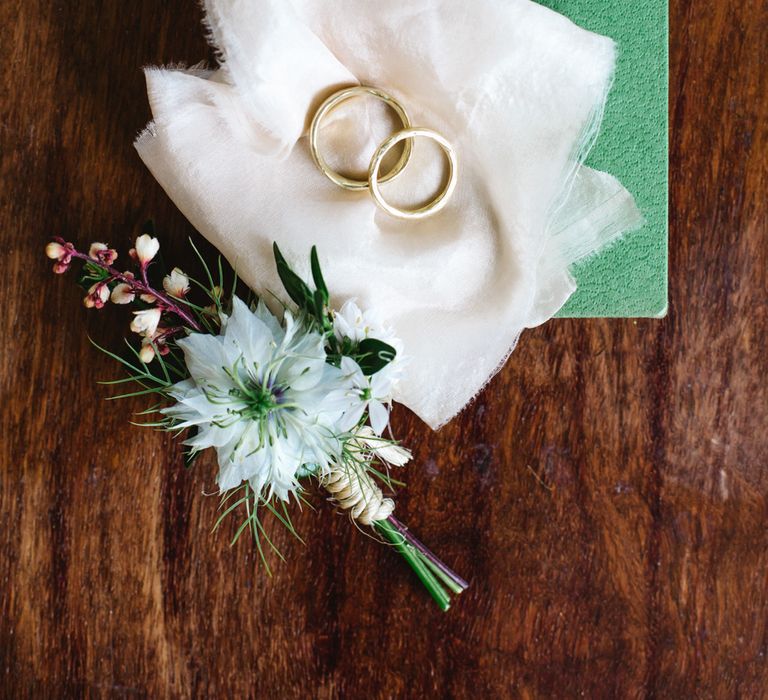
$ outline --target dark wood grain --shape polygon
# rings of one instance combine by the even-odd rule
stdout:
[[[140,65],[210,57],[200,30],[201,13],[195,2],[54,2],[6,0],[0,6],[4,68],[0,80],[1,391],[0,692],[8,697],[525,698],[764,698],[768,690],[768,437],[767,281],[768,175],[768,10],[763,0],[718,3],[672,2],[671,303],[667,320],[555,321],[526,334],[508,364],[469,410],[435,435],[402,409],[395,417],[397,432],[417,451],[397,511],[447,560],[472,578],[471,588],[446,615],[438,611],[396,556],[359,533],[327,506],[297,516],[306,547],[274,531],[289,560],[267,578],[248,544],[227,548],[227,532],[211,534],[217,504],[210,458],[185,474],[178,446],[167,436],[126,425],[140,401],[109,405],[96,381],[114,375],[112,363],[88,344],[87,334],[115,347],[126,328],[120,309],[87,313],[72,282],[52,276],[41,250],[51,232],[82,243],[105,238],[123,249],[150,215],[161,222],[170,253],[188,260],[184,239],[193,232],[136,157],[130,142],[149,117]]]

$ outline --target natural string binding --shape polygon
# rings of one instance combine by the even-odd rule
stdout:
[[[394,512],[395,504],[393,500],[384,496],[380,488],[366,475],[355,472],[351,470],[336,467],[320,480],[323,485],[330,492],[333,500],[339,507],[350,512],[351,517],[364,525],[372,526],[375,522],[385,520]]]

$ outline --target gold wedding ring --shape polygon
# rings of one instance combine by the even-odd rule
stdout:
[[[369,170],[369,177],[370,191],[376,204],[383,210],[395,217],[409,219],[419,219],[427,217],[438,212],[446,205],[456,186],[458,166],[455,152],[449,141],[436,131],[423,127],[410,127],[402,130],[387,138],[378,148],[371,160]],[[379,171],[382,161],[390,149],[400,142],[407,139],[406,144],[416,137],[425,137],[436,141],[445,153],[448,161],[448,177],[446,185],[440,194],[426,205],[416,209],[402,209],[394,206],[384,200],[380,188],[380,183],[384,180],[379,178]]]
[[[319,168],[331,181],[345,189],[352,190],[364,190],[369,188],[369,182],[365,180],[358,180],[341,175],[331,168],[319,152],[318,143],[320,126],[323,118],[340,104],[345,101],[355,97],[369,95],[380,99],[394,111],[400,120],[404,128],[410,128],[410,120],[404,107],[394,98],[381,90],[367,86],[353,86],[336,92],[324,101],[313,117],[310,128],[309,137],[310,149],[313,160]],[[390,172],[380,178],[380,182],[390,181],[402,171],[411,156],[412,148],[411,142],[407,141],[404,145],[403,151],[398,161]]]
[[[396,99],[383,91],[369,86],[353,86],[336,92],[324,101],[312,119],[309,135],[310,152],[315,164],[330,180],[344,189],[356,191],[369,190],[377,206],[392,216],[405,219],[421,219],[436,213],[444,208],[454,191],[457,183],[458,166],[456,153],[448,140],[436,131],[425,127],[412,127],[406,110]],[[390,136],[379,145],[370,162],[367,180],[358,180],[347,177],[333,170],[321,155],[318,146],[320,125],[324,117],[341,103],[351,98],[367,95],[380,99],[396,113],[402,124],[403,128]],[[388,203],[383,197],[380,185],[392,180],[403,171],[412,154],[412,141],[419,136],[434,140],[442,149],[448,159],[448,177],[445,187],[430,203],[415,209],[403,209]],[[390,150],[403,141],[403,150],[399,159],[392,169],[384,175],[380,173],[382,162]]]

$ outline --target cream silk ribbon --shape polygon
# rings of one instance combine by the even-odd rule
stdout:
[[[396,397],[435,429],[446,422],[474,397],[512,351],[522,330],[548,320],[576,289],[568,265],[639,224],[641,218],[630,194],[611,176],[581,166],[596,133],[614,68],[615,46],[610,39],[582,30],[567,19],[528,0],[206,0],[210,39],[222,59],[220,70],[150,68],[146,72],[153,121],[135,142],[140,156],[181,211],[225,255],[246,282],[259,292],[281,290],[270,250],[276,240],[295,269],[306,274],[309,248],[316,244],[335,305],[354,297],[360,306],[375,309],[404,341],[408,361]],[[339,87],[361,83],[382,88],[406,106],[415,125],[428,125],[450,139],[460,159],[459,184],[445,210],[424,221],[402,221],[379,211],[368,194],[343,191],[323,176],[312,162],[307,143],[308,123],[320,102]],[[362,103],[333,113],[324,132],[326,152],[337,168],[364,171],[377,144],[389,133],[384,114],[373,105]],[[387,198],[406,202],[428,200],[439,183],[444,162],[439,154],[419,142],[405,171],[387,187]]]

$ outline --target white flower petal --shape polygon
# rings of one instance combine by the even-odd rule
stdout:
[[[118,283],[113,289],[111,293],[111,301],[116,304],[125,304],[130,303],[134,300],[135,296],[131,289],[130,285],[123,283]]]
[[[221,389],[228,389],[232,387],[232,381],[226,373],[224,368],[231,369],[237,358],[229,356],[219,337],[198,333],[194,333],[177,341],[177,345],[181,348],[184,353],[186,364],[192,378],[199,384],[211,384]]]
[[[260,299],[253,314],[266,325],[270,330],[274,338],[277,343],[282,343],[285,333],[278,320]]]
[[[274,338],[268,326],[256,317],[243,301],[236,297],[233,300],[233,311],[227,322],[224,334],[224,343],[233,345],[245,359],[245,363],[249,370],[255,365],[261,366],[267,363],[271,354],[271,348],[274,342]]]
[[[343,432],[347,432],[353,429],[359,423],[362,418],[366,408],[365,402],[356,402],[345,412],[339,423],[339,427]]]
[[[386,428],[389,421],[389,410],[380,402],[375,400],[371,400],[368,405],[369,417],[372,429],[379,436]]]
[[[227,460],[223,462],[220,459],[220,470],[217,479],[218,485],[221,491],[225,491],[238,487],[243,480],[239,464],[233,461]]]

